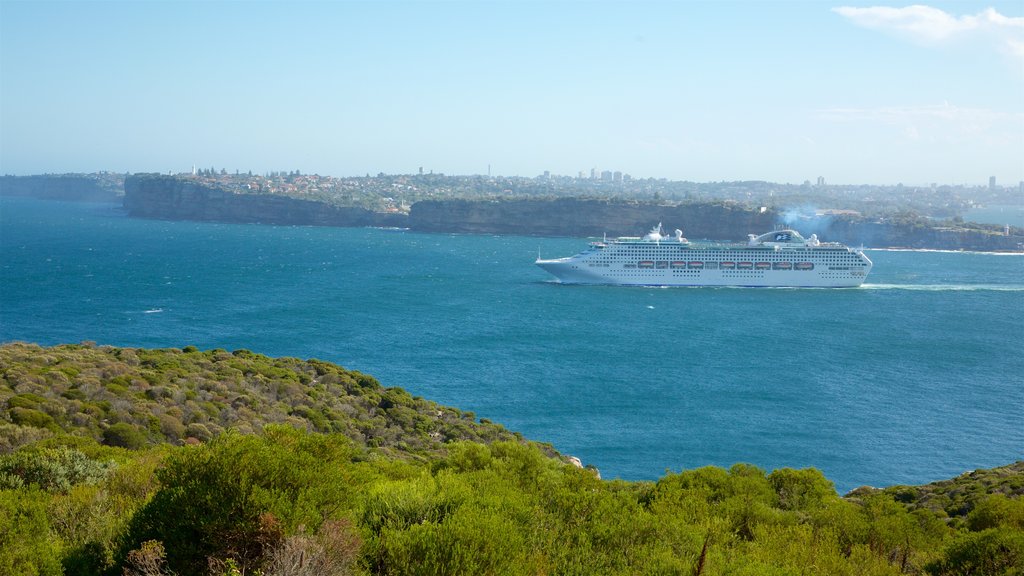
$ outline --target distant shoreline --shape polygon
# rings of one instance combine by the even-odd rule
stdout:
[[[1010,254],[1024,253],[1024,230],[1012,227],[1008,236],[1002,226],[954,221],[936,223],[926,218],[899,215],[871,220],[847,211],[802,215],[767,207],[754,208],[730,201],[694,201],[671,203],[631,200],[569,197],[536,199],[520,198],[418,200],[404,211],[380,212],[356,206],[342,206],[280,194],[244,193],[211,185],[193,177],[152,174],[123,175],[104,173],[97,175],[0,177],[0,194],[58,200],[122,203],[129,216],[154,219],[244,223],[409,229],[418,232],[458,233],[578,238],[637,235],[659,221],[669,228],[681,228],[688,237],[734,242],[784,224],[806,234],[817,233],[822,239],[873,250],[923,250]],[[122,186],[123,195],[116,194],[118,185]]]

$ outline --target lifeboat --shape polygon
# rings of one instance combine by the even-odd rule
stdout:
[[[744,269],[748,270],[753,268],[753,263],[751,262],[738,262],[737,265],[737,269]]]
[[[701,261],[692,261],[688,262],[688,268],[693,269],[701,269],[704,267],[704,263]]]
[[[793,266],[791,262],[785,261],[781,261],[773,263],[773,269],[778,270],[791,270]]]
[[[815,265],[811,262],[799,262],[794,266],[798,270],[813,270]]]
[[[728,261],[724,261],[719,264],[720,269],[733,269],[737,266],[735,262]]]
[[[639,261],[637,267],[640,268],[653,268],[654,266],[654,262],[652,261]]]
[[[667,262],[669,261],[657,261],[656,266],[656,268],[661,269],[669,268],[668,267],[669,263]]]
[[[767,262],[758,262],[755,264],[755,268],[761,270],[766,270],[771,268],[771,263]]]
[[[684,268],[686,267],[686,263],[682,261],[673,261],[671,264],[671,268]]]

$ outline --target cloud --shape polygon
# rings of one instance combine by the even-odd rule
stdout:
[[[843,6],[832,10],[862,27],[892,33],[925,45],[934,46],[961,40],[988,42],[999,50],[1019,60],[1024,60],[1024,17],[1007,17],[990,7],[974,15],[955,16],[940,9],[922,5],[914,5],[900,8],[878,6],[862,8]]]

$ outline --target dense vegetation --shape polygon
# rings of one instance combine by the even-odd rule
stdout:
[[[498,428],[385,388],[330,364],[220,351],[174,350],[154,351],[82,346],[46,348],[17,344],[0,348],[0,409],[6,422],[0,464],[0,574],[223,575],[440,574],[1021,574],[1024,569],[1024,500],[1020,499],[1024,464],[961,476],[947,485],[859,491],[843,499],[816,469],[764,471],[742,463],[726,469],[710,467],[667,475],[656,482],[606,481]],[[199,421],[216,424],[209,437],[163,432],[158,416],[171,413],[184,428]],[[327,426],[307,416],[293,417],[264,391],[292,386],[283,404],[321,410]],[[410,415],[409,429],[386,412],[398,405],[430,407],[421,418]],[[271,418],[243,417],[231,398],[267,402],[253,413],[279,414]],[[132,443],[105,432],[122,422],[140,435]],[[431,434],[457,423],[470,440]],[[365,429],[358,425],[368,414],[383,421]],[[180,390],[182,407],[179,415],[168,401]],[[158,415],[156,424],[145,423],[143,406]],[[155,387],[170,391],[171,397],[145,393]],[[390,392],[403,402],[383,407]],[[395,438],[369,433],[396,428]],[[231,382],[212,391],[214,382]],[[356,406],[350,414],[338,406]]]
[[[0,346],[0,407],[5,408],[0,419],[0,452],[60,432],[90,438],[112,446],[139,448],[165,442],[173,444],[209,440],[229,428],[245,434],[257,432],[268,424],[281,424],[324,433],[340,432],[361,446],[380,448],[393,455],[427,457],[455,439],[485,442],[522,439],[497,424],[475,421],[475,415],[412,396],[400,388],[384,388],[372,377],[322,361],[291,358],[271,358],[245,350],[201,352],[194,347],[160,350],[68,345],[45,348],[30,344],[13,343]]]

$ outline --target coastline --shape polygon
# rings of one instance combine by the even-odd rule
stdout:
[[[620,199],[563,198],[547,199],[466,199],[424,200],[413,203],[407,212],[377,212],[366,208],[337,206],[326,202],[277,194],[243,193],[178,176],[140,174],[124,176],[108,175],[110,181],[68,176],[4,177],[0,195],[56,200],[114,203],[120,201],[129,217],[152,219],[309,226],[368,227],[430,233],[451,233],[576,238],[635,235],[662,221],[668,228],[681,228],[688,237],[720,241],[740,241],[748,235],[769,231],[789,218],[785,210],[773,208],[750,209],[731,202],[690,202],[671,204]],[[903,223],[834,215],[801,219],[786,224],[806,235],[817,233],[821,239],[872,250],[961,252],[1014,255],[1024,253],[1024,234],[1009,235],[978,227],[923,226],[916,222]],[[117,178],[123,178],[123,197],[111,191]]]

